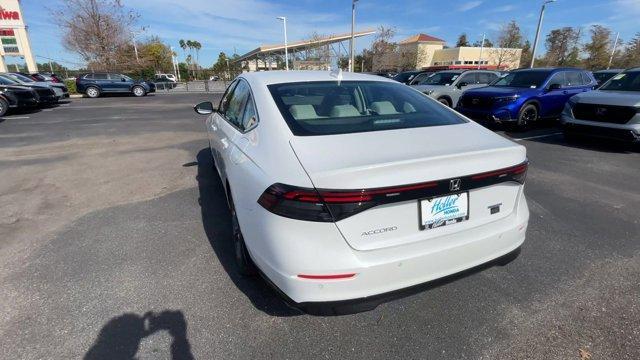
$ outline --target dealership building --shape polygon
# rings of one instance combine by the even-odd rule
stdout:
[[[5,72],[9,70],[7,67],[7,58],[16,57],[24,61],[29,72],[37,72],[38,70],[31,48],[26,26],[20,6],[19,0],[0,0],[0,41],[2,46],[0,46],[0,72]]]
[[[509,70],[519,67],[522,49],[485,47],[465,47],[447,48],[444,40],[425,34],[417,34],[398,42],[399,54],[394,53],[374,58],[374,70],[396,70],[400,68],[409,69],[448,69],[478,67],[485,69]]]

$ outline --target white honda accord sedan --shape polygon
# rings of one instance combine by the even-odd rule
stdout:
[[[406,289],[492,261],[503,264],[516,257],[525,238],[529,213],[523,190],[528,165],[525,148],[488,130],[408,86],[381,77],[361,74],[312,71],[271,71],[241,74],[228,88],[217,108],[209,101],[194,106],[199,114],[207,115],[206,126],[214,162],[225,189],[232,215],[236,258],[240,272],[246,274],[258,272],[291,304],[309,312],[338,313],[366,310]]]

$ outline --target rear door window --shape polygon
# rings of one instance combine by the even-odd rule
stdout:
[[[580,86],[584,85],[582,77],[580,72],[576,71],[569,71],[565,73],[565,82],[567,87],[573,87]]]
[[[94,73],[93,79],[98,80],[108,80],[108,76],[109,75],[105,74],[96,73],[95,75]]]

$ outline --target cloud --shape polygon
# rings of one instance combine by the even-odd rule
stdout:
[[[502,12],[508,12],[513,11],[516,7],[513,5],[506,5],[502,6],[496,7],[491,10],[491,12],[497,13]]]
[[[467,11],[475,8],[481,5],[482,3],[482,1],[478,1],[471,1],[464,3],[460,6],[458,8],[459,11]]]

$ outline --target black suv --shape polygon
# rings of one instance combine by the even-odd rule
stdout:
[[[79,75],[76,79],[76,85],[78,93],[83,93],[92,98],[96,98],[105,93],[129,93],[138,96],[144,96],[151,92],[155,92],[155,86],[151,83],[139,80],[135,80],[128,76],[116,73],[90,73]]]

